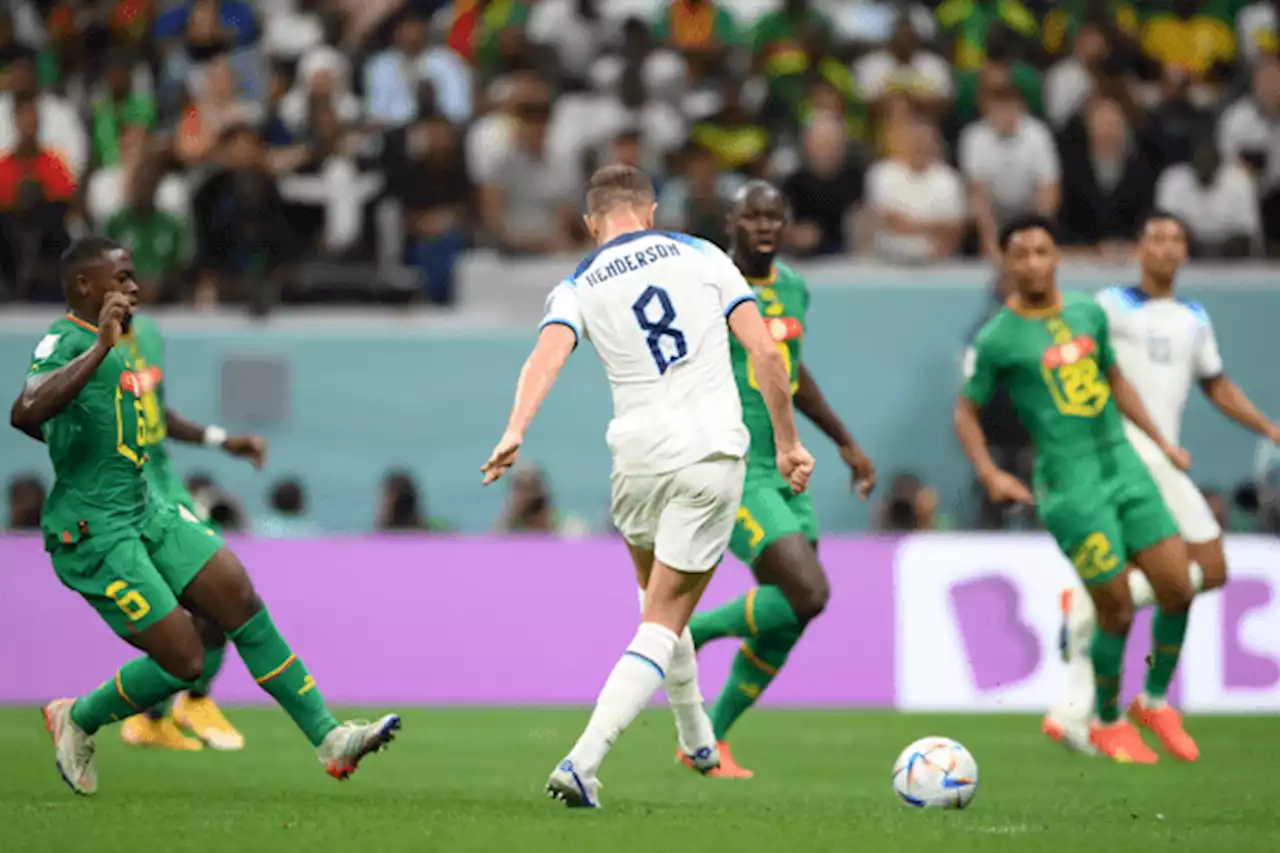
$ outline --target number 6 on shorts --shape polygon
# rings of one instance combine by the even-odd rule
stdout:
[[[109,585],[105,591],[105,595],[115,603],[131,622],[136,622],[146,616],[151,610],[151,606],[137,589],[129,589],[129,585],[126,581],[118,580]]]

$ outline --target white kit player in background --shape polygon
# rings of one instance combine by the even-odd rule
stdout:
[[[656,206],[652,184],[642,171],[626,166],[609,166],[595,173],[588,191],[586,225],[599,246],[549,296],[537,343],[521,372],[507,429],[483,469],[485,485],[495,481],[514,464],[526,431],[571,352],[582,338],[593,342],[611,385],[614,413],[606,438],[613,456],[612,517],[634,560],[641,596],[642,620],[635,636],[605,682],[585,732],[547,781],[547,793],[573,807],[598,807],[598,768],[614,742],[663,685],[675,715],[680,747],[704,773],[720,764],[714,733],[699,692],[695,651],[687,623],[728,545],[742,497],[748,439],[731,365],[728,334],[731,330],[750,355],[775,430],[778,468],[796,492],[806,488],[814,463],[798,439],[786,366],[764,323],[750,286],[724,252],[697,237],[651,230]],[[571,622],[561,626],[569,648],[577,644]]]
[[[1175,445],[1179,440],[1183,411],[1192,385],[1198,383],[1209,401],[1229,418],[1275,443],[1280,443],[1280,428],[1262,415],[1239,387],[1226,376],[1208,313],[1200,304],[1174,296],[1175,277],[1189,255],[1185,227],[1173,216],[1157,212],[1147,219],[1137,247],[1142,277],[1139,286],[1110,288],[1096,298],[1106,312],[1119,365],[1164,436]],[[1202,494],[1185,472],[1179,471],[1145,434],[1126,421],[1127,437],[1148,468],[1186,542],[1191,559],[1191,579],[1198,592],[1220,588],[1228,577],[1220,527]],[[1044,717],[1043,733],[1075,749],[1087,743],[1087,725],[1093,705],[1094,675],[1089,650],[1095,624],[1093,607],[1088,596],[1069,589],[1062,596],[1064,623],[1061,648],[1068,664],[1068,685],[1063,699]],[[1131,568],[1127,577],[1136,609],[1154,605],[1154,594],[1144,574]]]

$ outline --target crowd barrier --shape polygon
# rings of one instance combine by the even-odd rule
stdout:
[[[609,539],[355,537],[304,541],[232,539],[281,628],[334,705],[589,706],[638,621],[637,600],[629,559],[620,541]],[[783,707],[1018,712],[1042,710],[1054,700],[1065,680],[1057,649],[1059,592],[1074,576],[1047,536],[1032,534],[925,534],[896,538],[831,538],[821,543],[822,560],[833,578],[829,608],[811,627],[762,702]],[[32,703],[91,690],[132,654],[76,595],[59,585],[38,537],[0,536],[0,703]],[[1233,579],[1226,589],[1197,601],[1173,698],[1192,712],[1277,712],[1280,704],[1280,540],[1241,536],[1227,541]],[[228,705],[267,702],[234,654],[214,691]],[[706,605],[727,601],[750,587],[747,569],[729,560],[711,583]],[[702,654],[702,690],[712,699],[736,646],[724,640]],[[1142,617],[1129,648],[1125,696],[1139,689],[1149,642],[1149,620]]]

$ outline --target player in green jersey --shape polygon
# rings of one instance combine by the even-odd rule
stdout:
[[[164,342],[157,322],[144,315],[135,315],[120,343],[131,357],[141,390],[142,409],[147,429],[147,464],[142,468],[153,489],[167,500],[199,515],[197,506],[175,470],[166,447],[167,440],[218,447],[229,454],[249,460],[260,470],[265,464],[267,445],[262,437],[251,435],[228,436],[219,426],[204,427],[188,420],[166,404],[164,365]],[[121,739],[132,745],[191,751],[206,745],[222,750],[242,749],[245,739],[226,719],[214,701],[203,690],[194,688],[125,721],[121,727]],[[226,637],[215,625],[200,617],[194,617],[205,643],[206,667],[209,683],[217,676],[225,653]]]
[[[730,548],[733,554],[750,567],[759,585],[743,596],[714,610],[695,614],[689,625],[696,647],[725,636],[743,639],[729,676],[710,713],[721,755],[721,767],[707,775],[747,779],[753,774],[736,763],[725,740],[729,728],[752,705],[777,674],[808,623],[825,609],[830,583],[817,557],[818,524],[809,493],[795,494],[777,471],[772,427],[746,353],[735,340],[730,348],[745,419],[751,437],[744,494]],[[827,402],[801,359],[810,292],[800,275],[775,259],[788,218],[787,202],[778,190],[764,181],[752,181],[737,194],[730,217],[731,257],[755,290],[763,314],[791,377],[794,406],[836,443],[864,499],[875,485],[875,468]]]
[[[1069,735],[1069,744],[1086,749],[1091,745],[1118,762],[1153,763],[1158,759],[1131,722],[1120,718],[1118,700],[1124,651],[1135,608],[1126,575],[1130,561],[1148,577],[1159,605],[1153,623],[1153,651],[1144,694],[1162,705],[1162,725],[1154,728],[1169,753],[1193,761],[1199,753],[1176,711],[1162,704],[1179,659],[1193,594],[1187,549],[1154,481],[1125,435],[1123,417],[1150,437],[1174,465],[1185,471],[1191,463],[1187,452],[1168,443],[1154,424],[1139,396],[1118,368],[1105,312],[1088,294],[1062,294],[1055,283],[1059,257],[1052,223],[1036,216],[1009,223],[999,235],[1005,268],[1017,289],[1004,309],[983,327],[966,359],[966,380],[955,413],[956,432],[981,481],[994,502],[1034,503],[1041,520],[1076,569],[1098,611],[1091,651],[1095,672],[1095,720],[1089,733]],[[1034,497],[1021,482],[995,465],[987,449],[977,414],[1000,382],[1005,386],[1036,447]],[[1150,716],[1141,708],[1129,715],[1144,724]]]
[[[255,680],[282,706],[315,747],[321,764],[337,779],[347,778],[362,758],[389,742],[401,720],[390,714],[372,724],[338,723],[330,714],[313,679],[277,629],[239,560],[195,514],[156,495],[145,475],[149,434],[136,366],[127,349],[116,345],[128,329],[138,290],[129,253],[113,241],[92,237],[73,245],[63,257],[62,274],[69,309],[37,344],[26,382],[11,410],[12,426],[46,443],[56,478],[41,515],[45,541],[58,580],[87,600],[116,634],[144,653],[82,698],[54,700],[43,709],[62,777],[77,794],[97,792],[94,734],[102,727],[136,714],[181,691],[207,686],[209,657],[190,612],[202,613],[229,637]]]

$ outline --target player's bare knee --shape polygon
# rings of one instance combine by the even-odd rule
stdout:
[[[1118,597],[1102,602],[1095,602],[1097,626],[1104,631],[1113,635],[1124,636],[1128,634],[1132,627],[1136,612],[1135,607],[1131,599]]]
[[[1169,613],[1180,613],[1188,611],[1195,596],[1195,591],[1188,577],[1162,578],[1160,583],[1153,583],[1153,591],[1160,609]]]
[[[804,583],[792,594],[790,602],[799,621],[804,624],[818,617],[825,609],[829,601],[830,593],[830,585],[825,575],[819,574],[814,578]]]
[[[1188,545],[1190,559],[1199,565],[1202,573],[1202,581],[1201,590],[1206,591],[1220,588],[1226,584],[1228,577],[1228,566],[1220,538],[1212,542]]]

